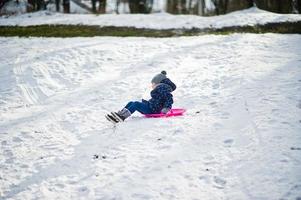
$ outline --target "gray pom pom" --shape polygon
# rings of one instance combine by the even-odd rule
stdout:
[[[161,70],[161,74],[166,75],[167,75],[167,72],[163,70],[162,72]]]

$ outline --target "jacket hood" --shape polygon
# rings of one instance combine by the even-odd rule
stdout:
[[[173,92],[176,88],[176,85],[168,78],[163,79],[160,83],[163,84],[165,84],[171,87],[171,88]]]

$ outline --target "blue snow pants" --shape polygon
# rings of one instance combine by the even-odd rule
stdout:
[[[132,101],[128,103],[125,107],[126,108],[131,112],[132,115],[135,111],[137,111],[143,114],[152,114],[152,112],[150,108],[149,107],[148,102],[140,102],[136,101]]]

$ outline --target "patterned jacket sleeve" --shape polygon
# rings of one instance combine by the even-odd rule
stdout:
[[[165,97],[165,101],[163,107],[163,108],[167,108],[171,109],[172,108],[173,100],[173,95],[171,93],[167,93]]]

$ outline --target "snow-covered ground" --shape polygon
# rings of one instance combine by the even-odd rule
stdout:
[[[130,199],[213,200],[220,199],[243,200],[292,200],[301,199],[301,35],[255,34],[236,34],[225,36],[210,35],[198,37],[154,39],[146,38],[120,38],[106,37],[61,39],[57,38],[0,38],[0,173],[0,199],[81,199],[126,200]],[[167,70],[169,76],[179,87],[174,93],[175,107],[187,108],[186,116],[163,119],[147,119],[138,114],[114,128],[104,117],[105,112],[119,109],[128,101],[141,99],[143,95],[149,91],[151,78],[163,69]]]
[[[11,26],[15,25],[22,26],[49,24],[81,24],[88,25],[111,26],[126,26],[140,28],[165,29],[178,28],[217,28],[233,26],[238,26],[262,24],[277,22],[281,22],[290,21],[290,22],[301,21],[301,15],[297,14],[278,14],[266,11],[254,7],[249,9],[238,11],[224,15],[208,17],[204,17],[192,15],[173,15],[164,13],[143,15],[145,14],[120,14],[122,15],[112,14],[97,15],[87,14],[67,14],[47,12],[39,12],[7,17],[0,17],[0,26],[6,25]]]

